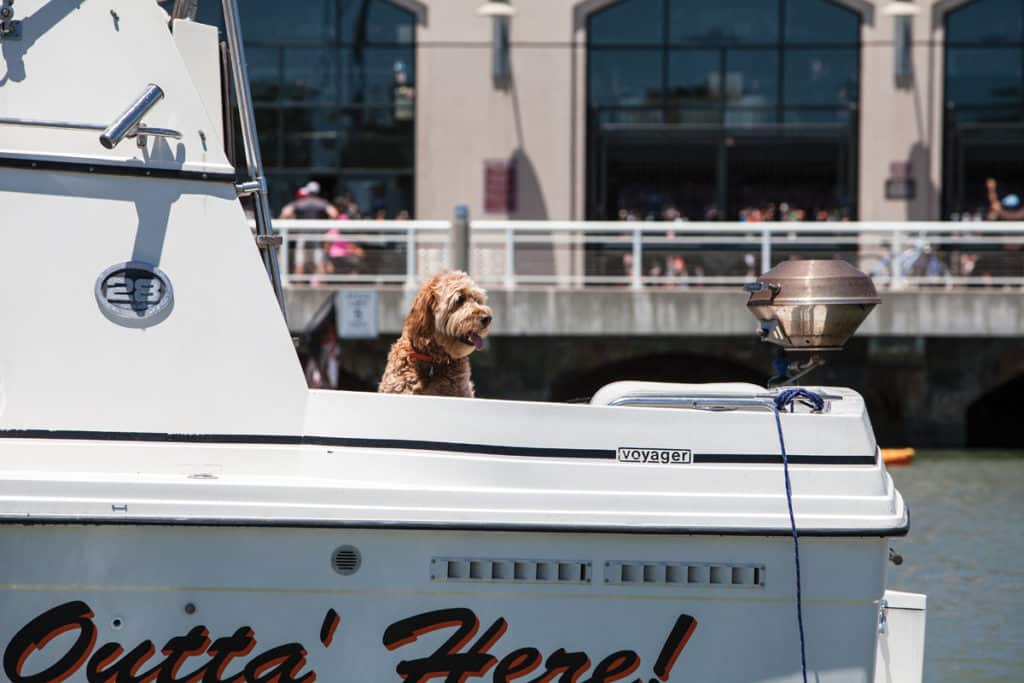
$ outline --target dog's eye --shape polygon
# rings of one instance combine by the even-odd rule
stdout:
[[[465,295],[461,295],[457,298],[456,302],[456,306],[460,306],[465,303],[466,299]]]

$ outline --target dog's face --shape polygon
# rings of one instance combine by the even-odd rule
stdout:
[[[492,311],[486,304],[486,293],[472,281],[467,274],[458,271],[442,273],[435,276],[425,284],[418,294],[406,323],[406,329],[411,339],[420,341],[424,346],[435,345],[452,358],[464,358],[474,351],[482,349],[492,321]]]

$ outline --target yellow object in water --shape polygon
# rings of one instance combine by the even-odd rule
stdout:
[[[912,463],[916,450],[913,448],[906,447],[906,448],[881,448],[883,460],[887,465],[908,465]]]

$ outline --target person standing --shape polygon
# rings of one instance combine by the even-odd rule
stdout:
[[[1017,194],[1009,194],[1000,199],[998,195],[997,182],[993,177],[986,180],[986,187],[989,206],[989,211],[988,216],[989,220],[1018,221],[1024,219],[1024,209],[1021,208],[1021,201]]]
[[[332,204],[320,196],[321,189],[318,181],[310,181],[300,190],[298,198],[284,206],[279,217],[283,219],[305,219],[309,220],[326,219],[338,219],[339,212]]]
[[[284,206],[279,216],[282,219],[293,219],[316,220],[337,219],[340,214],[334,206],[320,196],[321,188],[317,181],[311,180],[298,191],[296,199]],[[321,249],[314,249],[311,254],[307,255],[305,240],[300,235],[291,246],[295,255],[293,273],[302,274],[306,272],[309,265],[314,273],[323,271],[323,255]],[[312,256],[312,263],[307,263],[307,256]]]

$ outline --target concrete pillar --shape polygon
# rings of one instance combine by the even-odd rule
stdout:
[[[877,221],[935,220],[940,218],[940,196],[942,128],[941,116],[942,46],[933,42],[936,37],[933,21],[933,0],[919,0],[913,4],[921,11],[912,18],[912,40],[910,72],[905,75],[898,75],[899,56],[896,49],[897,18],[882,13],[887,0],[874,0],[873,11],[863,12],[860,88],[859,137],[858,211],[860,220]],[[905,199],[886,197],[886,180],[904,174],[914,183],[914,197]],[[941,21],[938,28],[941,40]]]

